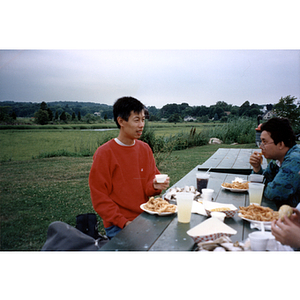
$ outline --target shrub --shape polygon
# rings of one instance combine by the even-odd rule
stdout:
[[[216,137],[222,140],[226,144],[237,143],[242,144],[251,143],[255,142],[255,136],[256,120],[251,118],[243,117],[239,118],[230,119],[227,123],[222,126],[211,128],[210,133],[209,133],[211,137]]]
[[[208,141],[208,136],[200,132],[201,133],[196,133],[196,128],[192,127],[189,133],[182,132],[178,134],[174,135],[167,136],[162,136],[156,137],[153,129],[149,127],[147,122],[146,122],[141,139],[143,141],[149,144],[153,152],[157,167],[170,156],[173,150],[180,150],[196,146],[206,145]]]

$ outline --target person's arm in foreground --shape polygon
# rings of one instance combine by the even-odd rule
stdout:
[[[288,245],[294,248],[300,248],[300,211],[294,208],[293,207],[293,212],[294,212],[290,218],[285,217],[284,221],[279,220],[277,221],[273,221],[271,227],[272,233],[275,237],[277,241],[284,245]]]

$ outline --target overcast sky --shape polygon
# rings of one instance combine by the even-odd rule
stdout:
[[[159,108],[168,103],[181,103],[185,102],[192,106],[197,105],[211,105],[223,100],[229,104],[240,105],[247,101],[259,104],[277,103],[280,98],[290,95],[300,98],[300,51],[296,50],[170,50],[25,50],[1,50],[0,55],[0,100],[32,102],[69,101],[84,101],[102,103],[112,105],[116,99],[122,96],[132,96],[138,98],[147,106],[153,105]]]
[[[77,2],[59,1],[53,0],[50,6],[38,6],[36,1],[12,1],[4,2],[4,12],[0,20],[0,27],[4,28],[0,42],[0,101],[48,102],[53,101],[84,101],[111,104],[121,96],[133,96],[142,101],[145,105],[159,108],[168,103],[187,103],[192,106],[197,105],[209,106],[219,101],[241,106],[245,101],[260,104],[277,103],[280,98],[289,95],[300,98],[300,58],[298,24],[298,16],[295,1],[286,0],[284,5],[277,5],[272,1],[245,1],[243,5],[238,1],[194,1],[186,0],[184,6],[181,1],[103,1],[96,2],[88,0],[84,6]],[[97,7],[92,5],[98,3]]]

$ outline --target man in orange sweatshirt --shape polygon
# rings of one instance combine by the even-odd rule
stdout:
[[[91,169],[89,177],[89,182],[91,197],[94,209],[102,219],[107,235],[110,239],[125,227],[141,213],[140,205],[148,201],[150,196],[158,195],[169,186],[169,176],[164,183],[157,183],[155,179],[155,174],[160,174],[156,166],[152,151],[148,144],[138,140],[142,134],[145,122],[145,106],[138,100],[131,97],[124,97],[117,100],[113,107],[114,120],[120,130],[117,138],[111,140],[98,148],[94,155]]]

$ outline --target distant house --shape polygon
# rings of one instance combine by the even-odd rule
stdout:
[[[271,107],[270,106],[268,111],[268,106],[270,105],[264,105],[262,109],[261,107],[262,116],[261,114],[263,120],[268,120],[273,117],[275,116],[273,109],[269,109],[271,108],[273,107],[271,104]]]
[[[270,111],[266,111],[262,116],[263,121],[264,120],[268,120],[276,115],[274,114],[273,110]]]
[[[100,116],[101,118],[101,112],[94,112],[95,117],[96,116]]]

